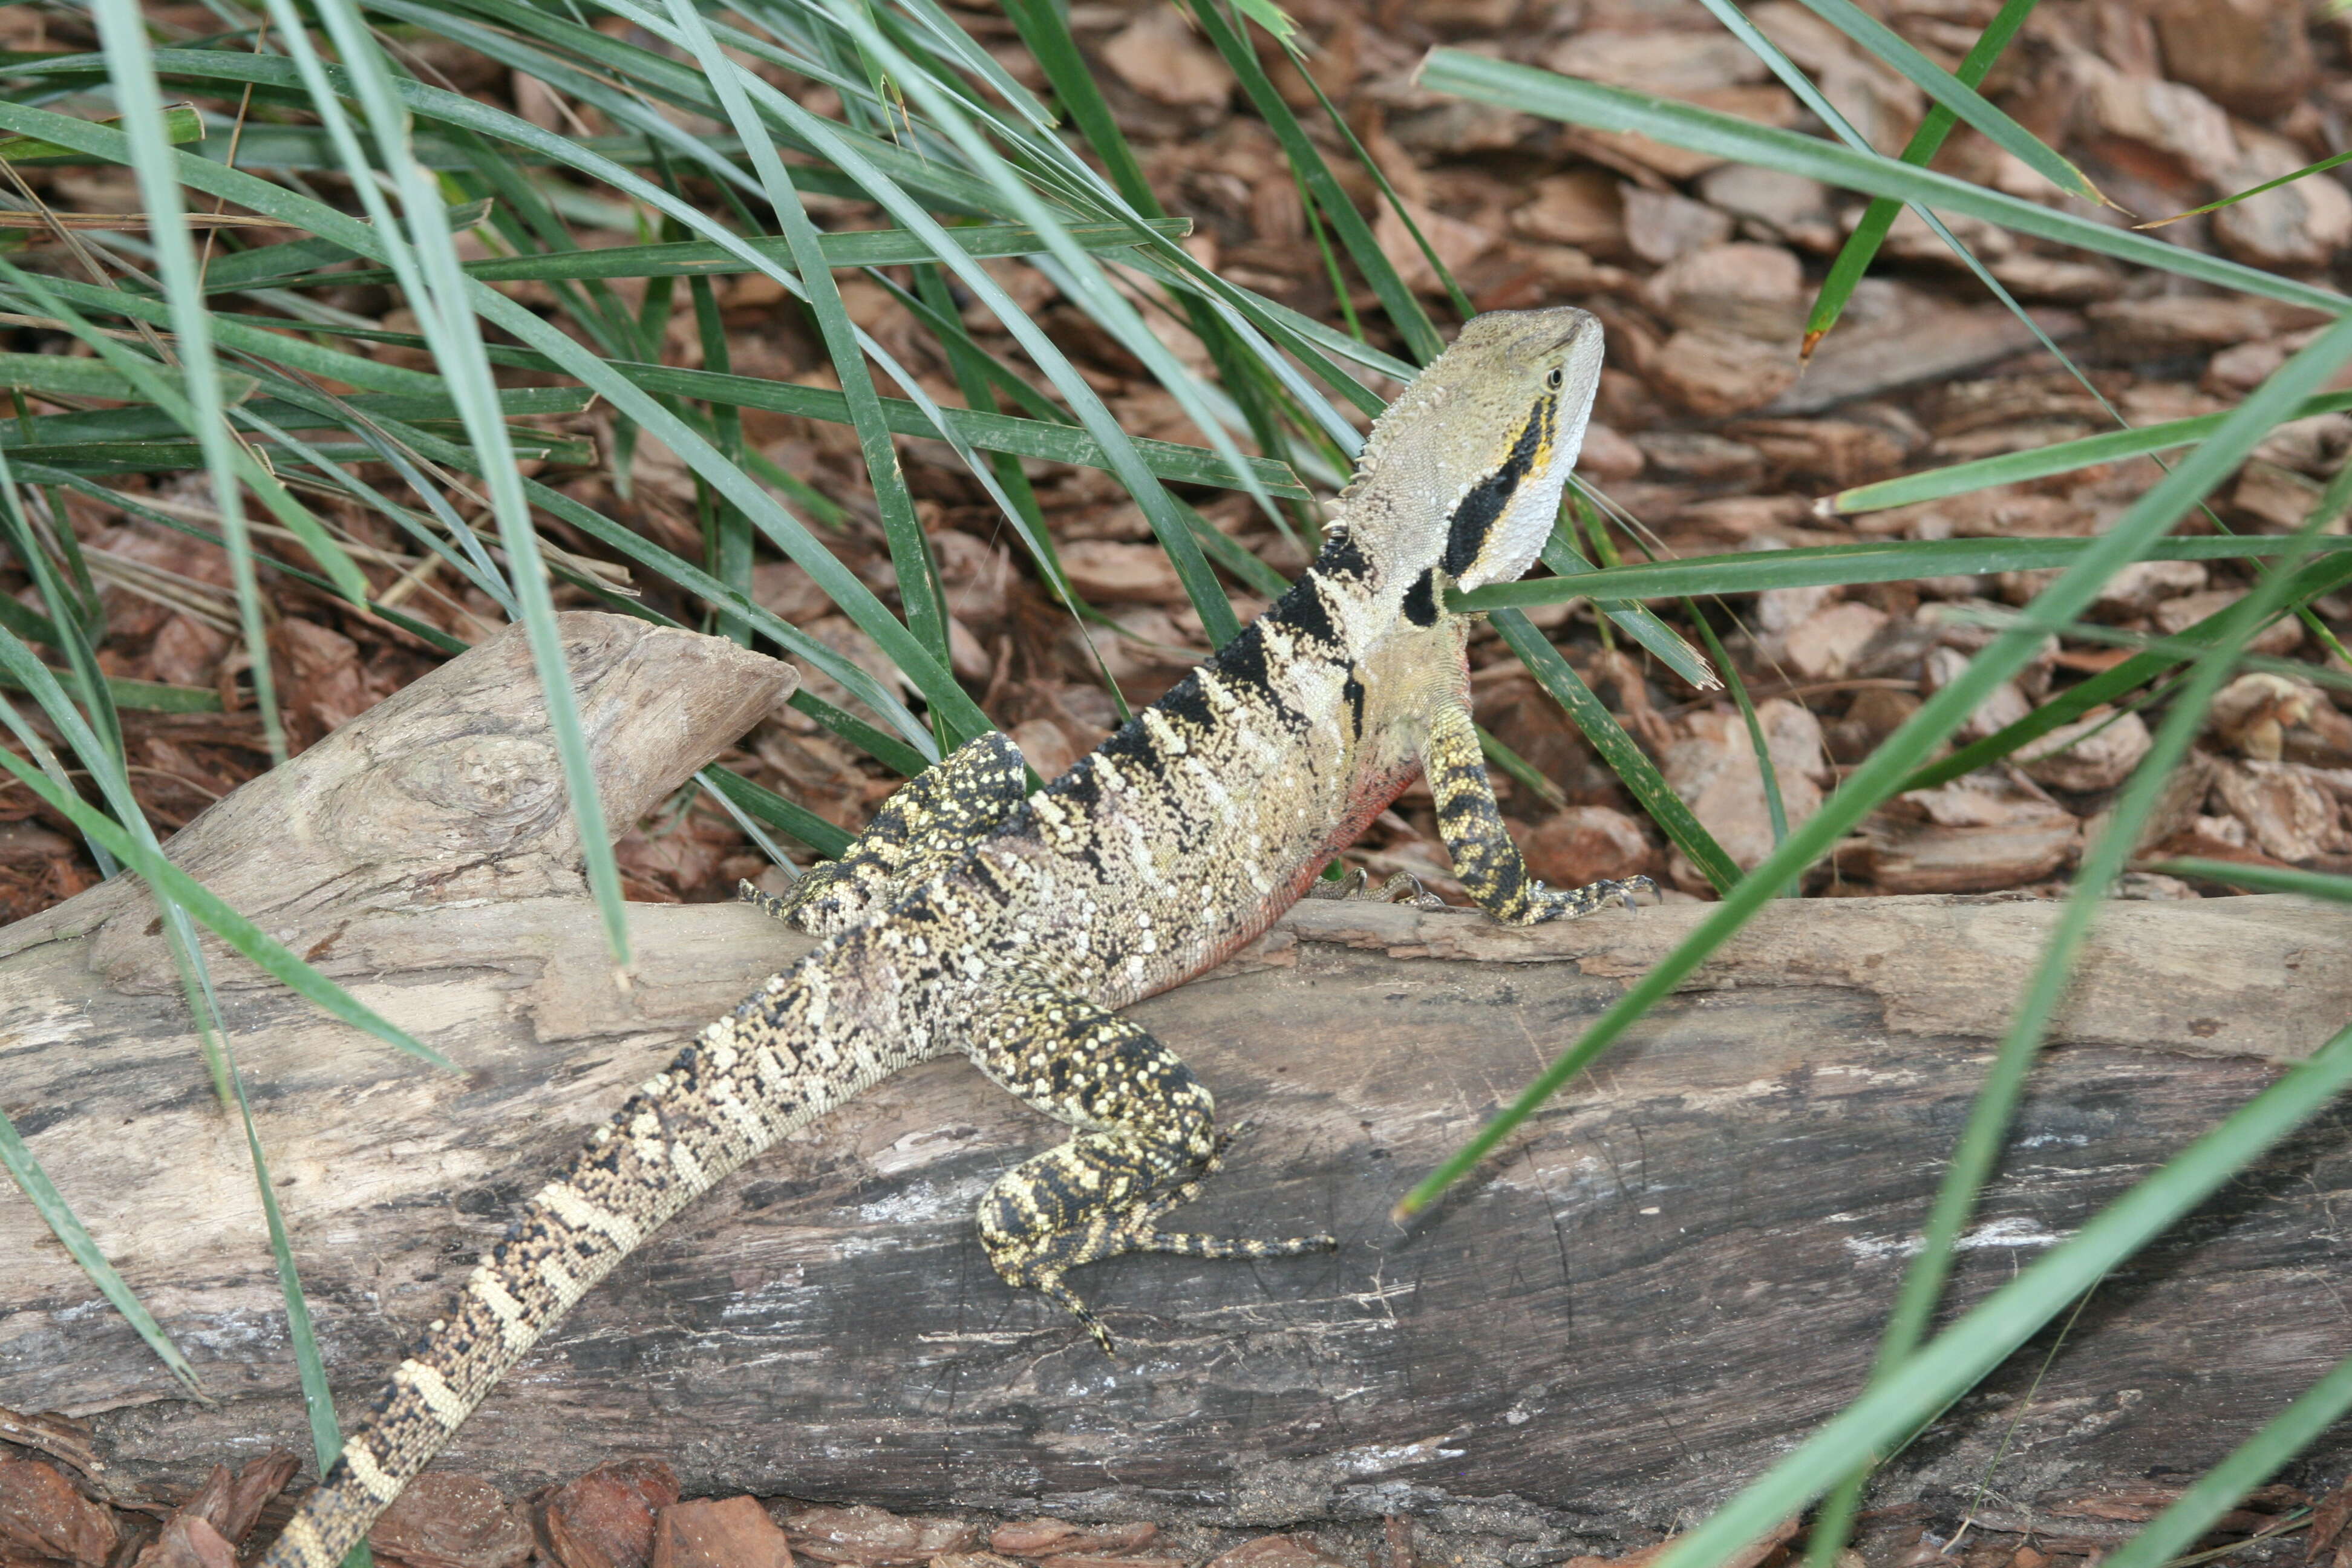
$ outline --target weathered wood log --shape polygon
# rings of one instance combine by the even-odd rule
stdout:
[[[1059,1310],[1000,1284],[973,1240],[969,1211],[989,1181],[1055,1132],[957,1060],[904,1073],[724,1184],[602,1286],[461,1432],[445,1462],[520,1488],[630,1453],[667,1458],[690,1489],[1266,1524],[1405,1511],[1552,1548],[1622,1523],[1669,1524],[1736,1488],[1859,1386],[1907,1245],[2053,907],[2027,900],[1921,898],[1778,903],[1412,1235],[1393,1231],[1388,1209],[1704,913],[1674,906],[1516,931],[1465,912],[1313,903],[1224,970],[1137,1009],[1255,1129],[1188,1224],[1234,1234],[1338,1233],[1336,1257],[1238,1263],[1130,1257],[1083,1271],[1128,1358],[1108,1364]],[[745,907],[633,906],[634,983],[615,988],[517,647],[491,645],[401,695],[189,826],[174,851],[322,967],[467,1069],[439,1074],[320,1016],[229,959],[225,998],[339,1396],[361,1405],[528,1192],[685,1036],[806,944]],[[0,935],[0,1100],[61,1190],[196,1363],[219,1404],[187,1403],[19,1200],[0,1201],[0,1405],[90,1414],[127,1477],[185,1485],[215,1460],[301,1438],[299,1400],[242,1139],[216,1112],[142,894],[110,886]],[[2023,1501],[2208,1464],[2340,1355],[2352,1129],[2342,1115],[2315,1124],[2098,1291],[2027,1404],[2030,1368],[2000,1375],[1906,1458],[1892,1491],[1976,1484],[2006,1436],[1997,1491]],[[2104,916],[1958,1272],[1958,1298],[1979,1296],[2323,1040],[2352,1012],[2352,915],[2283,899],[2115,905]],[[775,699],[786,672],[726,644],[583,616],[568,626],[614,822],[626,822]]]

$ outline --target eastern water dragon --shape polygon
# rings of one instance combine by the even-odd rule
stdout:
[[[1586,426],[1602,362],[1601,326],[1586,311],[1560,308],[1481,315],[1396,399],[1373,429],[1313,565],[1267,612],[1065,774],[1031,794],[1021,755],[1001,732],[975,739],[891,796],[848,853],[802,876],[787,897],[755,900],[826,941],[716,1022],[623,1105],[472,1273],[448,1318],[433,1323],[266,1558],[266,1568],[333,1568],[509,1369],[603,1276],[686,1205],[785,1134],[905,1067],[960,1050],[1001,1087],[1074,1130],[1070,1141],[1023,1163],[994,1184],[979,1206],[980,1238],[1003,1279],[1060,1301],[1109,1350],[1109,1336],[1066,1281],[1074,1268],[1128,1250],[1256,1258],[1332,1247],[1328,1236],[1241,1241],[1165,1231],[1159,1224],[1216,1169],[1223,1146],[1210,1092],[1172,1052],[1118,1010],[1210,969],[1261,933],[1417,775],[1425,773],[1461,884],[1494,919],[1524,924],[1583,914],[1645,882],[1551,890],[1531,879],[1500,817],[1467,705],[1466,618],[1447,610],[1446,591],[1517,578],[1547,540]]]

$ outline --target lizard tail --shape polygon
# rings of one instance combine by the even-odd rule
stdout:
[[[581,1296],[650,1234],[711,1185],[786,1133],[859,1091],[896,1065],[870,1053],[871,1071],[843,1073],[843,1058],[862,1047],[865,1031],[824,1016],[828,984],[818,953],[794,972],[777,974],[730,1016],[716,1022],[595,1131],[565,1174],[539,1191],[508,1235],[470,1275],[454,1313],[433,1325],[394,1373],[368,1417],[344,1442],[341,1455],[267,1553],[262,1568],[336,1568],[387,1505],[434,1457],[507,1370],[559,1322]]]

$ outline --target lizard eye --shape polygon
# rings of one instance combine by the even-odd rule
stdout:
[[[1555,366],[1548,374],[1545,379],[1545,384],[1549,389],[1556,391],[1562,386],[1564,379],[1564,370],[1560,367]]]

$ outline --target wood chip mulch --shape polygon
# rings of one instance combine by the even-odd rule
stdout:
[[[510,1499],[482,1477],[429,1470],[396,1500],[369,1535],[378,1563],[408,1568],[801,1568],[814,1563],[856,1568],[1503,1568],[1506,1563],[1560,1563],[1564,1568],[1646,1568],[1668,1540],[1608,1557],[1528,1549],[1464,1526],[1391,1516],[1360,1524],[1267,1533],[1140,1521],[1090,1524],[1057,1519],[905,1515],[870,1505],[842,1506],[747,1496],[684,1501],[667,1465],[633,1458],[603,1465],[566,1483]],[[234,1472],[222,1466],[194,1493],[172,1505],[117,1492],[102,1468],[86,1459],[0,1457],[0,1564],[7,1568],[226,1568],[258,1560],[299,1504],[304,1489],[285,1489],[298,1465],[293,1453],[277,1449]],[[2036,1519],[2013,1518],[1986,1497],[1963,1501],[1959,1528],[1933,1529],[1937,1511],[1912,1503],[1865,1513],[1840,1568],[2089,1568],[2180,1494],[2176,1488],[2083,1497]],[[2339,1545],[2352,1500],[2350,1482],[2317,1497],[2288,1485],[2263,1487],[2221,1520],[2209,1541],[2236,1546],[2226,1560],[2260,1568],[2294,1559],[2345,1568],[2352,1550]],[[1791,1568],[1804,1543],[1794,1520],[1753,1542],[1726,1568]],[[74,1425],[47,1416],[56,1435]]]

